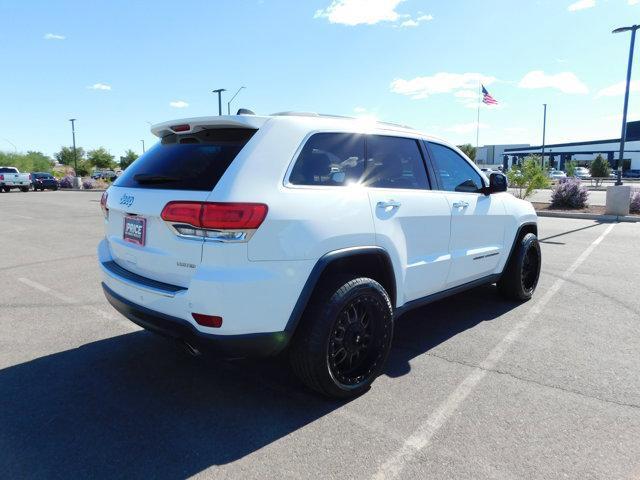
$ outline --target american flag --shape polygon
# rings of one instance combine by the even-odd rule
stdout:
[[[482,86],[483,100],[482,100],[484,104],[491,105],[497,105],[498,101],[493,98],[489,93],[484,86]]]

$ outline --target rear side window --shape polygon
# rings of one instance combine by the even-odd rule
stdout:
[[[425,165],[417,140],[408,138],[376,135],[368,135],[367,140],[367,169],[363,184],[370,187],[385,188],[416,189],[429,189]]]
[[[289,178],[290,183],[296,185],[331,186],[340,186],[358,182],[362,176],[365,167],[364,156],[364,135],[345,133],[319,133],[311,136],[303,148],[293,168]]]
[[[479,191],[483,186],[483,181],[477,171],[462,157],[452,149],[436,143],[428,143],[433,154],[436,169],[442,183],[444,191],[469,192],[474,193]]]
[[[181,135],[173,134],[166,136],[157,144],[129,166],[113,185],[120,187],[181,190],[211,191],[241,150],[255,133],[254,129],[208,129],[193,134]]]

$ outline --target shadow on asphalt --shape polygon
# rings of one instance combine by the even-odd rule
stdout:
[[[222,465],[239,459],[339,408],[344,402],[328,401],[304,390],[290,373],[284,358],[230,363],[190,358],[164,340],[141,331],[86,344],[78,348],[43,357],[0,371],[0,478],[37,478],[138,477],[175,479],[193,475],[213,465]],[[515,306],[500,300],[493,287],[482,287],[410,313],[398,320],[394,348],[389,360],[388,376],[395,377],[408,373],[410,360],[461,332],[482,322],[492,320]]]
[[[407,374],[410,370],[410,361],[414,358],[427,352],[433,348],[460,333],[477,325],[482,322],[490,321],[517,307],[518,303],[506,301],[498,294],[496,285],[489,285],[476,288],[426,306],[407,313],[396,321],[393,348],[388,361],[386,374],[394,378]]]

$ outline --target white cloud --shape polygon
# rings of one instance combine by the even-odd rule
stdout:
[[[182,100],[178,100],[174,101],[172,101],[168,104],[172,107],[175,108],[185,108],[189,106],[189,103],[186,102]]]
[[[86,88],[93,90],[110,91],[112,88],[110,85],[102,83],[96,83]]]
[[[340,24],[352,26],[362,24],[372,25],[384,21],[394,22],[398,20],[400,16],[395,9],[403,0],[332,0],[332,2],[327,8],[318,10],[315,13],[314,18],[327,18],[330,23]]]
[[[553,88],[569,94],[587,94],[589,91],[588,87],[572,72],[564,72],[553,75],[548,75],[541,71],[531,71],[525,75],[519,83],[519,88],[532,89]]]
[[[434,18],[433,16],[429,14],[430,15],[421,15],[414,19],[411,18],[402,22],[399,27],[416,27],[420,25],[422,23],[426,21],[430,21]]]
[[[640,0],[628,0],[628,4],[631,5],[635,5],[640,3]]]
[[[568,11],[577,11],[595,7],[597,1],[593,0],[579,0],[574,3],[570,4],[567,8]]]
[[[486,86],[496,81],[495,77],[488,76],[478,73],[468,73],[460,74],[443,72],[439,72],[432,76],[417,77],[409,80],[403,79],[396,79],[392,81],[390,88],[392,92],[412,97],[414,99],[419,99],[426,98],[435,94],[449,93],[461,90],[470,90],[478,88],[478,81]]]
[[[597,93],[596,98],[602,97],[604,96],[609,97],[616,96],[620,96],[624,95],[626,87],[626,80],[618,83],[614,84],[602,89]],[[630,92],[640,92],[640,80],[635,80],[630,82]]]
[[[354,112],[357,113],[366,113],[367,111],[368,110],[364,107],[360,106],[356,106],[354,109]]]
[[[417,27],[419,24],[420,23],[415,20],[411,19],[405,21],[400,24],[401,27]]]
[[[63,35],[51,33],[48,33],[43,36],[43,39],[48,40],[64,40],[66,37]]]
[[[454,125],[445,129],[445,131],[451,132],[459,134],[464,134],[468,133],[475,132],[478,126],[475,122],[470,122],[472,123],[468,123],[458,124]],[[479,126],[480,130],[482,130],[490,128],[489,125],[480,122]]]
[[[462,99],[477,99],[479,95],[478,92],[471,90],[460,90],[454,93],[455,96]]]

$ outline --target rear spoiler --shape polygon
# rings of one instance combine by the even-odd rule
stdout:
[[[250,115],[232,115],[228,116],[200,117],[180,119],[156,124],[151,127],[151,132],[158,137],[161,138],[173,133],[188,134],[211,128],[239,128],[260,129],[269,119],[269,117]]]

